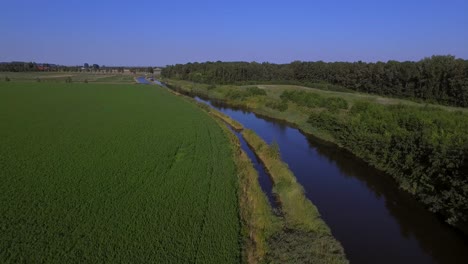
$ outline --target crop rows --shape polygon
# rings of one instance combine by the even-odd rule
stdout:
[[[99,262],[204,263],[232,263],[240,260],[238,203],[236,193],[237,183],[234,165],[226,136],[211,118],[196,107],[154,86],[50,83],[1,83],[0,88],[0,216],[0,262],[55,263]]]

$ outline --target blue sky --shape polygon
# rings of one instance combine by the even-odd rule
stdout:
[[[468,60],[468,0],[392,0],[361,0],[353,1],[323,0],[243,1],[183,1],[179,0],[151,1],[80,1],[17,0],[2,1],[0,12],[0,61],[25,61],[48,62],[69,65],[83,64],[84,62],[108,65],[163,65],[199,61],[250,61],[284,63],[296,60],[309,61],[358,61],[416,60],[436,54],[451,54]]]

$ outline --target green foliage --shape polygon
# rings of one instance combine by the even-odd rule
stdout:
[[[244,89],[230,89],[226,92],[226,96],[228,99],[235,100],[243,100],[249,97],[258,96],[264,96],[266,95],[266,91],[257,87],[248,87]]]
[[[10,78],[7,76],[5,76],[5,80],[6,82],[10,82]]]
[[[196,106],[153,86],[116,85],[71,83],[4,83],[0,84],[0,110],[2,117],[0,124],[0,263],[240,263],[240,232],[238,198],[238,180],[228,139],[215,121]]]
[[[274,159],[280,159],[280,151],[278,143],[275,141],[273,141],[269,147],[268,150],[269,156]]]
[[[336,111],[342,109],[348,109],[348,103],[345,99],[338,97],[329,97],[324,100],[324,107],[331,111]]]
[[[163,77],[209,83],[230,84],[256,84],[260,83],[291,84],[302,85],[326,90],[339,91],[356,91],[403,98],[407,98],[458,106],[468,106],[468,60],[458,59],[452,56],[433,56],[416,62],[401,62],[393,61],[372,63],[358,62],[304,62],[298,61],[288,64],[282,64],[235,62],[214,62],[179,64],[166,67],[161,72]]]
[[[280,96],[282,100],[286,101],[290,101],[295,103],[298,105],[311,108],[315,108],[319,107],[326,108],[331,111],[336,111],[342,109],[348,109],[348,103],[345,99],[338,97],[324,97],[316,93],[314,93],[303,91],[294,90],[290,91],[286,90]]]
[[[288,108],[288,104],[286,100],[277,101],[275,100],[269,100],[264,104],[268,107],[272,109],[279,110],[277,111],[283,112],[287,110]]]
[[[328,264],[349,263],[343,258],[344,254],[343,248],[332,237],[328,236],[318,235],[312,232],[303,232],[291,229],[284,229],[272,236],[268,241],[270,249],[266,258],[266,263],[295,263],[299,264],[304,263],[319,263]]]
[[[328,111],[311,114],[308,121],[312,126],[330,132],[339,143],[367,161],[388,172],[398,181],[403,188],[414,194],[434,212],[439,212],[447,217],[447,221],[453,224],[459,221],[468,221],[468,180],[466,176],[468,164],[468,115],[458,112],[453,113],[434,108],[413,107],[400,105],[387,106],[365,102],[356,102],[346,116],[341,117]]]
[[[262,96],[266,95],[266,91],[263,89],[261,89],[255,86],[251,87],[247,87],[246,89],[248,96]]]

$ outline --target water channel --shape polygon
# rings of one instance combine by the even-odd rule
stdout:
[[[410,195],[399,188],[390,176],[370,166],[347,151],[336,146],[303,134],[299,130],[280,121],[258,116],[251,112],[230,107],[224,104],[195,97],[199,101],[206,103],[241,123],[246,128],[253,130],[268,143],[277,142],[280,148],[281,157],[288,165],[306,191],[306,195],[318,208],[323,218],[330,227],[334,235],[342,244],[350,263],[468,263],[468,238],[428,211]],[[274,204],[271,192],[271,181],[261,167],[259,173],[261,187],[269,197],[270,203]],[[246,150],[258,170],[259,162],[245,143],[241,145]]]

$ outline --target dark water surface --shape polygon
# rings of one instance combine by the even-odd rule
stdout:
[[[297,129],[278,121],[268,120],[246,111],[225,106],[225,105],[196,98],[214,107],[239,122],[245,127],[254,131],[268,143],[275,141],[279,144],[282,159],[286,162],[306,191],[306,195],[318,208],[323,218],[330,227],[334,235],[342,244],[350,263],[468,263],[468,238],[443,222],[435,215],[429,212],[409,194],[400,190],[391,177],[371,167],[348,152],[331,144],[304,135]],[[264,191],[268,194],[271,202],[271,182],[267,186],[268,176],[260,174],[260,182]],[[256,156],[249,150],[251,159],[255,162]],[[244,142],[242,148],[248,149]]]

